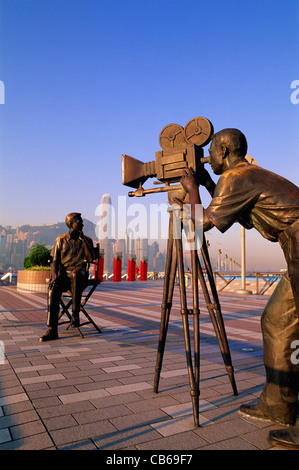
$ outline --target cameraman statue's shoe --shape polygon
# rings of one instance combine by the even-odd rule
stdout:
[[[299,428],[297,427],[290,427],[292,428],[269,431],[269,442],[274,446],[282,447],[288,449],[299,450]]]
[[[276,415],[268,413],[263,408],[259,403],[251,404],[244,404],[240,406],[240,410],[239,410],[241,414],[251,418],[259,419],[259,420],[277,423],[284,425],[288,425],[289,426],[293,424],[290,420],[289,417]]]

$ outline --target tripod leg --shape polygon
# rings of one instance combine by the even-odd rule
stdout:
[[[176,255],[176,249],[173,245],[173,214],[171,211],[169,222],[169,236],[168,240],[164,282],[163,291],[163,299],[161,307],[161,314],[160,331],[155,370],[154,387],[154,392],[158,394],[158,389],[164,353],[167,333],[170,313],[172,304],[173,291],[174,287],[177,266]]]
[[[200,358],[200,343],[199,320],[199,313],[200,315],[199,307],[198,284],[197,265],[198,259],[197,255],[197,251],[193,250],[191,252],[192,274],[193,305],[193,319],[194,341],[194,386],[192,391],[191,389],[191,393],[193,404],[195,426],[199,426],[198,415],[199,417],[199,380]]]
[[[234,395],[238,395],[234,374],[229,346],[228,343],[219,300],[217,290],[215,284],[210,261],[209,255],[205,241],[203,238],[202,249],[201,250],[207,273],[212,294],[215,303],[211,302],[210,298],[201,269],[200,263],[198,261],[198,271],[206,302],[219,345],[220,349],[232,387]]]
[[[175,241],[177,249],[177,258],[179,278],[180,291],[181,305],[181,312],[183,321],[185,344],[187,364],[189,377],[189,381],[191,390],[190,392],[192,400],[193,408],[194,423],[197,428],[199,425],[199,418],[198,414],[199,406],[199,388],[198,371],[194,375],[193,369],[191,348],[190,335],[188,316],[189,312],[187,308],[187,304],[185,284],[184,275],[183,254],[182,249],[182,239],[176,239]],[[197,362],[196,367],[198,368],[199,359],[198,354],[198,344],[197,346],[196,360]],[[193,282],[193,289],[197,283]],[[198,334],[196,334],[197,340],[198,342]],[[198,321],[197,323],[197,329],[198,327]]]

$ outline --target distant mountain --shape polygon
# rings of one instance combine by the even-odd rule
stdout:
[[[19,227],[19,230],[23,232],[29,232],[29,236],[28,238],[38,244],[45,243],[45,245],[50,246],[54,245],[56,238],[61,235],[67,232],[68,230],[65,222],[58,222],[60,223],[43,225],[39,226],[35,225],[24,225]],[[96,232],[95,234],[96,225],[87,219],[83,219],[84,226],[83,230],[84,234],[92,238],[95,243],[96,240]]]

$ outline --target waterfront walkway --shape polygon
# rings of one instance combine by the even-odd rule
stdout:
[[[263,365],[260,316],[269,297],[252,295],[237,295],[232,292],[220,292],[220,300],[233,362],[239,395],[234,397],[203,298],[200,297],[201,364],[200,373],[200,427],[194,428],[190,391],[186,364],[184,338],[180,310],[178,286],[175,290],[159,390],[158,394],[152,393],[160,322],[160,312],[163,280],[142,282],[104,282],[93,295],[88,311],[102,330],[102,335],[90,326],[82,327],[83,339],[73,329],[65,330],[64,325],[59,328],[59,339],[48,343],[39,343],[38,339],[46,329],[46,294],[26,294],[18,292],[16,286],[0,286],[0,339],[5,352],[5,359],[0,366],[0,450],[76,449],[173,451],[190,450],[278,450],[268,443],[268,431],[280,427],[269,423],[242,417],[238,411],[240,404],[254,402],[261,393],[265,377]]]

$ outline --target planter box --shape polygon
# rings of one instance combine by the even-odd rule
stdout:
[[[24,293],[47,293],[48,289],[48,286],[50,279],[51,272],[49,271],[19,270],[17,276],[17,290]]]

